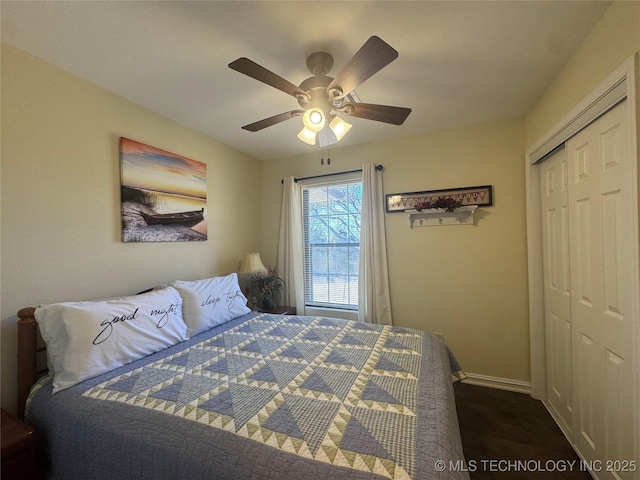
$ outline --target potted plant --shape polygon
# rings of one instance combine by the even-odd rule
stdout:
[[[285,286],[284,280],[278,276],[276,269],[269,269],[265,276],[255,278],[252,283],[252,291],[254,292],[255,306],[258,310],[265,311],[272,311],[281,305]]]

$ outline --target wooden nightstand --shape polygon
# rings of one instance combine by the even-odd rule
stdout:
[[[9,413],[2,409],[0,421],[1,453],[1,475],[3,480],[31,480],[36,478],[36,451],[35,434],[32,428]]]
[[[295,307],[287,306],[279,306],[272,310],[259,310],[260,312],[265,313],[277,314],[286,315],[296,315],[296,309]]]

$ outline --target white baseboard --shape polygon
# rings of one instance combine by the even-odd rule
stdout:
[[[467,377],[463,382],[474,385],[498,389],[529,394],[531,393],[531,384],[528,382],[490,376],[465,372]]]

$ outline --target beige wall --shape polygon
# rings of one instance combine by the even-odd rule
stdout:
[[[430,133],[408,138],[332,150],[332,167],[320,166],[319,154],[271,161],[263,177],[265,199],[263,218],[271,218],[268,212],[279,210],[281,179],[286,175],[304,176],[358,168],[366,161],[385,164],[384,181],[386,193],[434,189],[469,185],[492,184],[495,190],[495,206],[479,209],[476,226],[455,226],[409,229],[407,217],[402,214],[387,214],[386,219],[392,306],[395,324],[443,333],[465,369],[472,373],[526,382],[530,380],[524,184],[524,150],[558,122],[573,107],[626,59],[640,50],[640,2],[617,1],[610,8],[555,80],[522,120],[512,120]],[[265,262],[275,264],[278,223],[263,224],[262,246]]]
[[[266,265],[275,266],[282,178],[287,175],[304,176],[358,168],[366,162],[383,163],[385,192],[389,193],[485,184],[494,185],[495,206],[478,209],[476,225],[409,228],[406,214],[386,214],[392,305],[395,324],[443,333],[467,372],[528,382],[529,358],[523,151],[550,128],[625,59],[640,49],[640,2],[615,2],[560,74],[524,118],[448,130],[330,151],[332,166],[320,165],[320,154],[260,162],[7,46],[2,46],[2,134],[1,235],[2,406],[14,410],[16,309],[37,303],[124,294],[177,278],[194,278],[234,271],[242,252],[259,249]],[[120,242],[118,136],[127,137],[208,163],[209,241],[200,243],[176,244],[124,244]]]
[[[263,218],[271,218],[280,208],[282,186],[280,181],[285,175],[303,176],[355,169],[369,162],[384,164],[384,193],[405,192],[489,184],[494,185],[495,205],[478,209],[476,226],[461,225],[409,228],[407,215],[402,213],[385,214],[393,317],[396,325],[443,333],[465,369],[472,373],[523,381],[529,381],[529,356],[524,179],[522,121],[515,119],[443,131],[329,151],[332,166],[320,165],[320,154],[269,161],[264,166],[262,189],[264,195]],[[272,266],[276,262],[278,221],[269,221],[262,229],[262,251],[265,262]]]
[[[258,162],[209,138],[47,64],[3,43],[1,55],[2,174],[1,183],[1,266],[2,406],[13,411],[15,400],[16,313],[19,308],[54,301],[87,299],[131,293],[179,278],[190,279],[236,271],[242,253],[258,248],[258,214],[254,206],[258,203]],[[119,136],[126,137],[207,163],[208,241],[179,243],[124,243],[120,242],[119,185]]]
[[[525,116],[525,147],[529,147],[549,130],[582,99],[628,58],[640,51],[640,1],[616,1],[610,7],[551,85]]]

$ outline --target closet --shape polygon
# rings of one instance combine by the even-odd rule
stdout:
[[[638,479],[640,475],[636,455],[635,430],[639,417],[635,407],[637,361],[634,357],[634,306],[638,272],[634,262],[638,225],[636,199],[635,160],[629,139],[629,101],[623,100],[575,134],[539,162],[540,222],[541,229],[546,365],[546,405],[582,458],[594,466],[592,473],[597,478]]]

